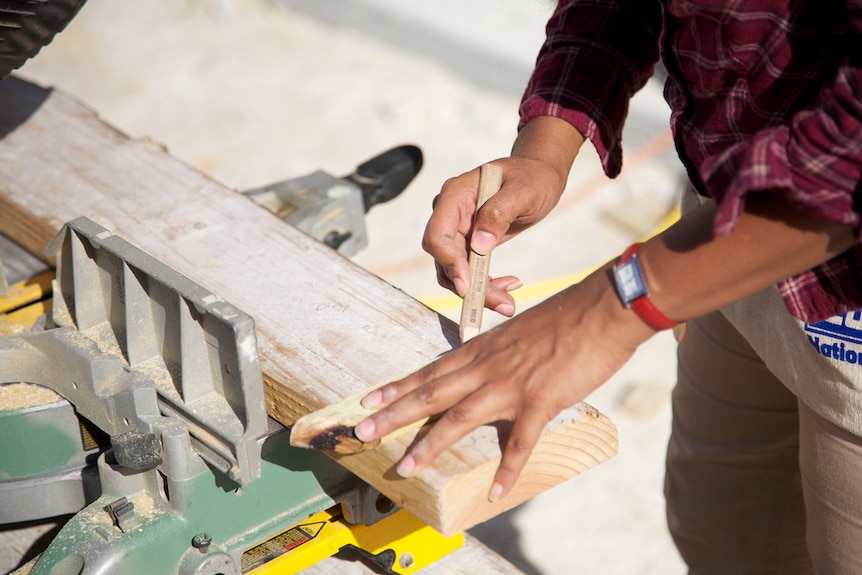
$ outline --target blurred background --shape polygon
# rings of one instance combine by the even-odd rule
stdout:
[[[421,147],[426,163],[417,178],[398,198],[373,208],[366,217],[370,244],[354,261],[457,322],[461,301],[437,286],[431,258],[421,251],[420,240],[432,201],[444,180],[508,153],[515,132],[519,99],[544,36],[544,25],[554,6],[549,0],[438,0],[429,3],[388,0],[181,0],[169,1],[89,0],[78,16],[47,48],[18,71],[18,76],[71,94],[130,137],[157,141],[180,159],[236,190],[244,190],[322,170],[337,176],[350,174],[360,162],[396,145],[408,143]],[[615,378],[587,400],[617,423],[621,437],[618,457],[470,531],[528,574],[682,574],[685,570],[667,534],[662,491],[664,451],[670,423],[669,394],[675,379],[675,341],[668,333],[650,340]],[[539,302],[621,252],[627,245],[668,223],[681,188],[682,174],[668,131],[668,110],[661,96],[661,78],[655,78],[634,98],[625,131],[623,175],[612,181],[604,176],[592,147],[584,146],[560,206],[540,225],[494,251],[491,275],[514,274],[525,282],[515,295],[520,310]],[[486,312],[486,327],[501,320]],[[0,573],[14,565],[5,565],[0,550]]]

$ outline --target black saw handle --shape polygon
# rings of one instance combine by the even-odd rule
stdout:
[[[365,212],[369,211],[372,206],[391,200],[401,193],[419,172],[423,164],[423,155],[419,148],[413,145],[402,145],[389,150],[359,165],[354,173],[343,178],[356,184],[362,192]]]
[[[78,12],[86,0],[0,0],[0,79],[4,78],[39,52],[41,48],[49,44],[56,34],[63,30]]]

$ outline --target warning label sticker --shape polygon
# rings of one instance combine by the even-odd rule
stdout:
[[[294,526],[288,530],[277,535],[272,538],[245,551],[242,556],[241,563],[242,572],[246,573],[270,561],[275,558],[285,554],[318,537],[326,524],[326,522],[316,522]]]

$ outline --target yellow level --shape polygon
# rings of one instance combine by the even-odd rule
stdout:
[[[398,574],[409,575],[463,546],[463,533],[447,538],[405,510],[401,510],[370,526],[360,525],[350,525],[343,521],[337,507],[311,516],[305,521],[246,551],[242,558],[242,571],[254,575],[291,575],[311,566],[335,554],[345,546],[352,545],[372,555],[379,555],[385,551],[391,564],[389,570]]]

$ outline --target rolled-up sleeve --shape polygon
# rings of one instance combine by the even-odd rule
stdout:
[[[744,210],[745,200],[749,194],[764,191],[782,193],[798,210],[829,221],[851,226],[858,243],[862,241],[862,1],[847,2],[850,25],[855,35],[848,56],[838,68],[834,78],[826,81],[811,106],[798,110],[787,123],[757,131],[750,140],[737,143],[718,155],[705,160],[700,171],[704,187],[719,203],[714,232],[718,235],[730,233]],[[818,267],[780,282],[779,287],[789,312],[804,321],[814,323],[832,315],[862,308],[862,282],[858,272],[862,267],[862,243],[857,245]]]
[[[662,9],[658,0],[638,0],[634,2],[614,2],[590,0],[561,0],[548,23],[546,39],[539,53],[535,68],[525,91],[520,108],[520,127],[536,116],[556,116],[569,122],[593,143],[600,157],[605,173],[612,178],[619,174],[622,161],[621,135],[631,96],[647,82],[659,57],[659,45],[662,23]]]
[[[749,193],[761,191],[778,191],[800,210],[826,220],[851,226],[858,240],[862,240],[862,65],[862,33],[858,53],[852,56],[840,67],[835,81],[823,88],[815,105],[796,113],[789,124],[758,131],[750,140],[736,144],[720,155],[707,159],[702,166],[701,173],[706,190],[719,201],[720,206],[716,221],[716,234],[723,235],[730,232],[743,211],[745,198]]]

